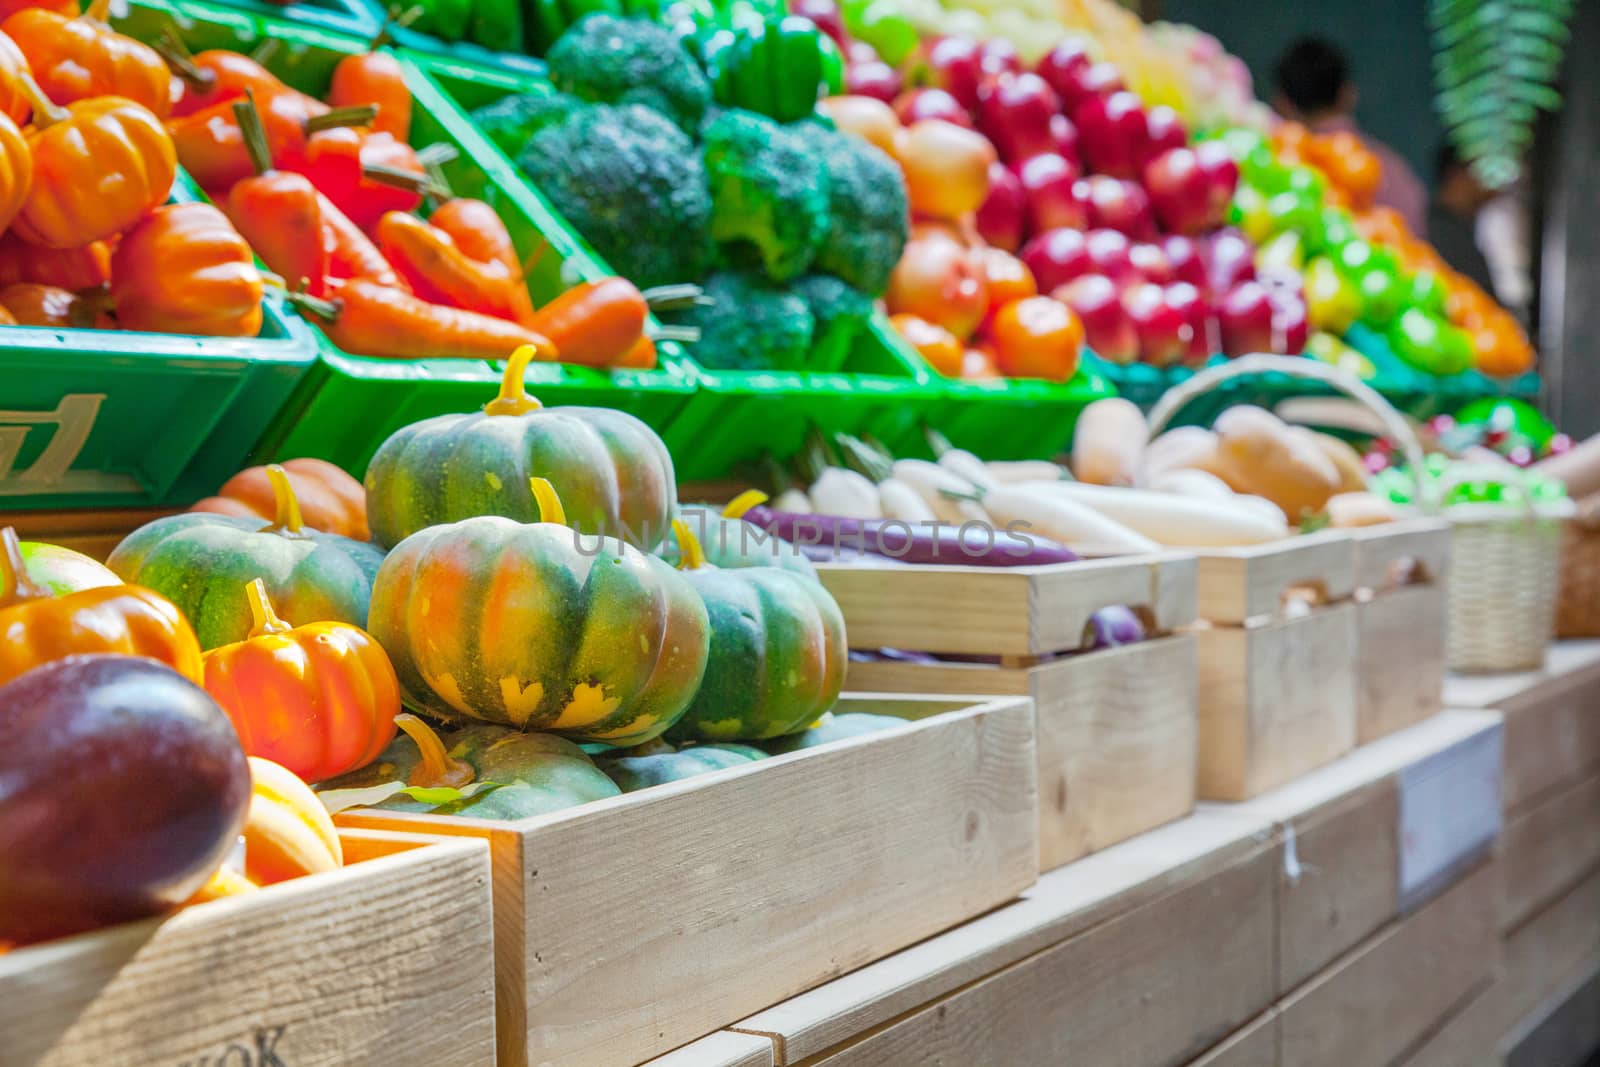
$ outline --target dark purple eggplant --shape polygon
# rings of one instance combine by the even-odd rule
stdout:
[[[1100,609],[1091,615],[1085,627],[1082,649],[1086,651],[1117,647],[1142,641],[1147,636],[1144,627],[1136,613],[1124,606],[1117,605]]]
[[[1079,557],[1069,549],[1053,541],[972,524],[960,526],[917,527],[895,520],[866,520],[837,516],[783,512],[758,505],[745,512],[742,517],[765,531],[800,547],[812,560],[825,560],[862,552],[907,563],[1005,567],[1038,565],[1076,561]]]
[[[243,828],[251,792],[251,775],[237,736],[226,714],[204,690],[155,660],[115,655],[79,655],[38,666],[0,688],[0,941],[34,942],[160,913],[185,902],[221,863]]]

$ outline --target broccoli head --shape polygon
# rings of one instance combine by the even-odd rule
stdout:
[[[837,372],[844,364],[858,336],[865,330],[874,310],[873,299],[836,276],[818,273],[804,276],[790,284],[790,289],[805,300],[815,322],[808,367],[813,370],[823,372]]]
[[[711,233],[732,261],[742,264],[758,263],[772,280],[785,281],[805,273],[827,231],[828,193],[826,168],[800,137],[767,117],[739,109],[728,109],[703,128],[703,152],[712,201]]]
[[[803,369],[807,364],[815,322],[804,298],[790,289],[774,284],[756,272],[718,271],[704,281],[704,295],[710,301],[667,316],[673,323],[699,328],[701,338],[689,346],[692,355],[701,364],[711,369],[754,371]]]
[[[511,94],[471,112],[472,121],[492,141],[511,157],[516,158],[534,132],[563,118],[576,107],[585,106],[577,98],[560,92],[547,83],[538,82],[524,92]]]
[[[711,87],[706,75],[671,30],[643,18],[624,18],[598,13],[585,16],[564,33],[545,55],[549,76],[558,89],[594,103],[643,104],[670,118],[683,131],[695,131],[712,97]]]
[[[590,105],[575,109],[560,121],[545,126],[530,136],[519,160],[522,169],[557,210],[613,269],[642,287],[697,280],[709,269],[714,251],[709,235],[711,207],[702,163],[690,139],[672,123],[647,107]]]
[[[883,292],[908,238],[909,206],[903,175],[898,165],[879,149],[860,138],[808,121],[791,128],[813,157],[824,161],[828,172],[829,226],[816,255],[815,268],[838,276],[860,290],[875,295]]]

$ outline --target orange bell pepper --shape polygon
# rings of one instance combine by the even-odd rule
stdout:
[[[112,258],[111,292],[119,322],[128,329],[211,336],[256,336],[261,329],[264,283],[248,244],[218,208],[206,203],[182,203],[157,208],[124,236]]]
[[[132,585],[117,585],[90,589],[56,597],[30,579],[15,529],[0,529],[0,685],[36,666],[79,653],[109,653],[148,657],[161,661],[198,684],[204,679],[199,641],[188,622],[171,602],[151,590]]]

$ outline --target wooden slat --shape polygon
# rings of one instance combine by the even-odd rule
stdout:
[[[1080,648],[1090,614],[1111,605],[1149,608],[1159,631],[1168,633],[1195,620],[1194,558],[1185,554],[1165,553],[1028,567],[820,565],[819,575],[844,612],[852,648],[890,647],[949,654],[1034,656]]]
[[[0,955],[0,1065],[7,1067],[80,1067],[87,1064],[273,1063],[337,1067],[360,1063],[423,1067],[480,1067],[493,1061],[495,1040],[488,852],[480,842],[451,841],[412,850],[403,848],[344,868],[180,911],[169,918],[128,924]],[[383,843],[369,839],[351,851],[382,851]]]
[[[1347,602],[1317,609],[1307,615],[1250,627],[1220,627],[1199,630],[1200,797],[1221,800],[1243,800],[1280,785],[1349,751],[1355,744],[1356,701],[1354,671],[1356,647],[1355,605]]]
[[[1282,1063],[1287,1064],[1389,1064],[1420,1043],[1449,1013],[1452,1007],[1492,973],[1496,940],[1496,901],[1498,873],[1491,862],[1480,866],[1428,905],[1372,938],[1281,1004]]]
[[[1554,903],[1547,906],[1506,937],[1499,1001],[1502,1026],[1506,1032],[1520,1024],[1570,978],[1600,965],[1600,870],[1596,870]]]
[[[1448,579],[1451,553],[1450,528],[1448,523],[1438,520],[1416,519],[1403,522],[1364,528],[1349,531],[1354,542],[1355,560],[1354,580],[1357,588],[1381,593],[1392,584],[1392,569],[1397,563],[1410,562],[1418,573],[1411,575],[1415,581],[1441,585]]]
[[[1246,983],[1249,1001],[1260,1001],[1246,1015],[1264,1009],[1270,997],[1270,952],[1262,938],[1270,929],[1271,859],[1268,823],[1246,814],[1195,814],[1045,875],[1020,901],[740,1022],[737,1030],[771,1035],[778,1047],[780,1064],[793,1064],[850,1043],[960,989],[1073,939],[1110,928],[1116,918],[1143,914],[1132,926],[1118,926],[1118,953],[1128,937],[1152,937],[1169,922],[1157,916],[1173,914],[1172,924],[1202,929],[1212,922],[1198,898],[1214,898],[1230,908],[1225,925],[1252,947],[1228,981]],[[1216,949],[1172,932],[1169,946],[1138,944],[1172,954]],[[1059,1062],[1049,1058],[1008,1059],[996,1053],[992,1058],[945,1061],[1003,1063]],[[1110,966],[1103,960],[1082,964],[1099,976]],[[1076,1008],[1047,1025],[1069,1026]],[[920,1062],[914,1057],[891,1056],[887,1062]],[[1218,965],[1225,953],[1218,950],[1207,966]],[[1084,993],[1081,979],[1073,987]]]
[[[1416,1048],[1404,1060],[1402,1067],[1502,1067],[1498,1048],[1502,1037],[1496,998],[1498,993],[1492,980],[1473,992]]]
[[[1481,774],[1477,750],[1500,729],[1498,715],[1482,712],[1449,712],[1361,749],[1251,801],[1233,805],[1204,805],[1203,811],[1235,812],[1268,819],[1277,827],[1282,855],[1278,871],[1278,945],[1279,995],[1296,989],[1399,915],[1401,909],[1402,795],[1416,801],[1415,790],[1426,787],[1446,797],[1458,813],[1465,810],[1462,778]],[[1497,806],[1491,804],[1489,825],[1463,827],[1419,879],[1425,882],[1482,854],[1498,825]],[[1420,770],[1433,772],[1425,787],[1413,782]],[[1438,820],[1426,811],[1419,814],[1432,825]]]
[[[493,851],[500,1063],[629,1064],[663,1054],[750,1014],[1013,899],[1037,878],[1037,805],[1033,707],[1027,699],[865,697],[842,701],[840,710],[870,710],[919,720],[893,729],[518,822],[502,823],[374,811],[341,813],[348,824],[489,837]]]
[[[1252,1021],[1211,1050],[1192,1062],[1188,1067],[1278,1067],[1278,1012],[1274,1009]]]
[[[1506,812],[1515,813],[1540,795],[1576,781],[1600,767],[1600,640],[1560,642],[1552,646],[1543,671],[1506,675],[1448,677],[1445,690],[1446,706],[1496,708],[1506,716]]]
[[[15,527],[22,540],[48,542],[86,554],[102,562],[129,532],[151,521],[175,513],[172,509],[151,508],[143,509],[111,509],[6,511],[0,514],[0,523]]]
[[[771,1040],[763,1036],[726,1031],[720,1031],[650,1061],[640,1067],[774,1067],[774,1050]]]
[[[1041,870],[1048,870],[1188,814],[1194,807],[1196,787],[1195,637],[1176,635],[1023,668],[961,663],[922,664],[893,661],[851,663],[848,678],[850,687],[895,692],[1027,694],[1034,699],[1038,716]]]
[[[1415,585],[1387,591],[1357,604],[1357,744],[1368,743],[1437,713],[1443,705],[1443,682],[1445,671],[1445,589],[1438,585]]]
[[[1148,1067],[1185,1062],[1265,1010],[1272,993],[1271,856],[1261,849],[1250,858],[1102,924],[915,1011],[825,1055],[816,1062],[827,1067],[893,1064],[1044,1064],[1091,1063],[1108,1067]]]
[[[1539,800],[1506,824],[1502,846],[1503,900],[1501,918],[1502,929],[1514,929],[1559,897],[1600,864],[1600,774]]]
[[[1237,625],[1279,615],[1286,591],[1295,586],[1316,586],[1328,603],[1349,599],[1355,588],[1354,543],[1344,531],[1326,531],[1270,544],[1232,549],[1208,549],[1198,552],[1198,617],[1214,623]]]

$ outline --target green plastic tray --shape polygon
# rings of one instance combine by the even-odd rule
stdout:
[[[810,427],[875,435],[892,447],[913,438],[938,401],[941,390],[920,358],[902,345],[882,317],[857,342],[838,373],[722,371],[699,366],[688,352],[682,357],[697,383],[694,394],[667,434],[678,474],[684,480],[714,479],[766,454],[786,459],[799,451]],[[454,103],[469,111],[529,87],[534,77],[517,72],[493,71],[443,58],[411,55],[407,58],[423,70]],[[555,212],[498,147],[480,137],[486,153],[479,161],[512,191],[517,189],[548,216],[551,242],[569,241],[583,261],[611,274],[600,258]]]
[[[299,0],[289,3],[273,3],[268,0],[226,0],[219,6],[257,17],[263,20],[336,32],[365,41],[375,40],[385,20],[380,7],[364,3],[360,0]]]
[[[320,355],[273,432],[262,442],[261,451],[275,458],[306,456],[328,459],[360,476],[375,450],[395,429],[423,417],[478,408],[497,394],[505,362],[472,360],[388,360],[341,352],[312,324]],[[477,132],[408,53],[400,58],[415,97],[412,142],[419,147],[441,142],[453,143],[460,155],[443,169],[454,192],[490,202],[506,223],[519,253],[526,259],[544,246],[529,274],[529,289],[540,304],[564,290],[574,278],[599,278],[609,273],[569,236],[545,205],[518,179],[503,156]],[[134,36],[149,40],[175,19],[191,49],[214,47],[249,48],[265,36],[281,41],[267,66],[287,82],[306,91],[321,91],[340,57],[365,48],[364,42],[301,25],[272,21],[203,3],[139,0],[117,26]],[[663,345],[658,369],[606,372],[558,364],[534,364],[525,378],[530,392],[549,406],[593,405],[629,411],[663,434],[671,448],[670,425],[694,393],[694,373],[671,345]],[[461,76],[477,79],[507,76],[491,68],[472,68]]]
[[[349,0],[350,5],[364,9],[367,16],[386,26],[385,35],[398,46],[410,51],[480,66],[496,67],[541,77],[546,69],[542,60],[522,53],[518,42],[511,51],[497,51],[466,41],[447,41],[436,36],[389,23],[392,10],[409,7],[408,0]]]
[[[0,510],[182,506],[210,493],[251,458],[258,443],[317,359],[309,329],[269,294],[260,335],[250,340],[107,330],[0,326]],[[194,201],[199,193],[181,173],[172,193],[173,201]]]
[[[1111,382],[1096,369],[1084,367],[1065,384],[1032,379],[959,380],[935,378],[935,386],[941,393],[926,421],[954,445],[996,460],[1051,458],[1068,448],[1079,412],[1092,401],[1116,394]],[[920,434],[901,448],[900,454],[911,456],[927,455],[926,439]]]

